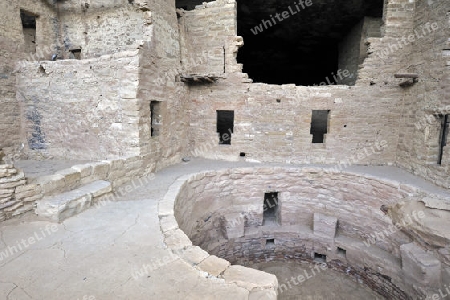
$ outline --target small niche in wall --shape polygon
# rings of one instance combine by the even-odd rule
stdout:
[[[325,136],[328,132],[329,116],[330,110],[313,110],[312,112],[311,125],[310,133],[312,136],[312,143],[324,143],[325,139]]]
[[[263,211],[263,225],[278,224],[279,222],[279,207],[278,192],[269,192],[264,194]]]
[[[275,239],[266,239],[266,243],[265,248],[268,249],[273,249],[275,246]]]
[[[74,59],[81,60],[81,48],[76,48],[78,49],[73,49],[69,50],[70,54],[69,57],[70,59]]]
[[[36,53],[36,23],[38,16],[36,15],[21,9],[20,11],[20,15],[22,24],[24,39],[24,48],[25,46],[24,52],[29,53]]]
[[[219,144],[224,145],[230,145],[231,143],[231,138],[234,128],[234,111],[230,110],[217,110],[217,132],[219,135]]]
[[[346,250],[340,247],[337,247],[336,253],[340,256],[345,258],[346,256]]]
[[[314,253],[314,261],[320,263],[326,263],[326,255],[317,253]]]
[[[160,134],[162,122],[161,111],[161,102],[159,101],[152,101],[150,102],[151,126],[151,135],[152,137],[159,136]]]
[[[438,164],[441,165],[442,163],[443,158],[444,154],[444,148],[447,144],[447,140],[449,131],[450,115],[446,114],[448,115],[440,115],[441,127],[439,139],[439,149]]]

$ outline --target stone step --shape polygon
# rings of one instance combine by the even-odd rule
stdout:
[[[98,180],[70,191],[54,196],[44,198],[37,202],[37,206],[35,211],[37,215],[55,222],[60,222],[85,210],[93,204],[96,198],[98,198],[112,191],[112,187],[110,182],[102,180]]]

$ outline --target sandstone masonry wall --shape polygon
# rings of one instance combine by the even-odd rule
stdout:
[[[3,148],[7,154],[16,154],[21,142],[20,137],[20,112],[18,103],[16,99],[16,76],[15,72],[17,62],[23,60],[32,60],[43,58],[49,59],[56,48],[57,32],[55,29],[58,25],[56,17],[56,13],[51,6],[46,1],[22,0],[16,1],[2,1],[0,4],[0,28],[2,28],[0,35],[0,105],[2,108],[0,112],[0,149]],[[40,16],[36,19],[36,53],[28,53],[25,44],[25,37],[21,22],[20,9],[24,10],[31,14]]]
[[[183,12],[182,17],[182,26],[179,27],[182,34],[182,38],[185,42],[183,46],[188,50],[186,54],[183,58],[183,62],[191,65],[188,71],[191,73],[208,74],[206,73],[221,74],[235,71],[226,68],[236,65],[235,57],[236,53],[233,47],[233,42],[236,38],[237,33],[236,22],[236,2],[233,0],[218,0],[198,5],[195,10]],[[202,63],[194,63],[200,61]]]
[[[422,37],[413,43],[414,51],[411,55],[407,71],[419,74],[418,83],[405,88],[404,110],[400,125],[401,133],[398,148],[398,164],[409,171],[428,179],[438,185],[448,188],[450,187],[450,148],[447,141],[447,145],[444,149],[442,164],[438,165],[438,161],[441,125],[439,115],[450,114],[450,66],[448,61],[450,44],[449,40],[450,36],[449,16],[450,6],[449,1],[436,1],[432,2],[420,1],[416,3],[415,31]],[[434,23],[438,29],[430,32],[428,29]]]
[[[386,10],[383,29],[384,37],[368,37],[370,44],[355,87],[342,86],[308,87],[285,85],[252,84],[236,62],[235,56],[225,60],[225,79],[221,79],[216,83],[209,85],[191,85],[190,90],[191,105],[190,136],[191,154],[209,158],[238,159],[242,151],[249,160],[296,163],[395,164],[404,89],[398,86],[398,80],[394,79],[394,74],[404,68],[405,54],[410,52],[409,47],[393,52],[381,59],[382,54],[389,50],[389,43],[411,31],[413,27],[413,5],[407,1],[389,1]],[[195,53],[200,53],[204,46],[197,46],[199,40],[211,50],[225,44],[225,53],[236,53],[243,41],[238,37],[232,36],[235,32],[236,9],[233,5],[234,1],[214,1],[186,13],[181,18],[185,24],[184,37],[186,45],[197,45],[190,48]],[[324,144],[312,144],[312,136],[310,132],[312,110],[330,110],[329,127]],[[216,130],[216,110],[235,110],[234,126],[230,145],[219,145],[219,139]],[[209,57],[210,63],[197,70],[203,73],[213,73],[218,71],[218,65]],[[380,151],[370,151],[381,143],[386,146]],[[217,63],[224,53],[214,52]],[[217,22],[222,26],[213,25]],[[227,37],[226,44],[223,37]],[[215,18],[220,13],[219,19]]]
[[[254,262],[293,259],[312,260],[315,253],[326,255],[326,260],[333,268],[346,272],[350,269],[354,277],[360,279],[383,295],[397,299],[422,299],[425,294],[434,293],[446,283],[445,272],[449,265],[447,253],[449,237],[446,233],[448,222],[449,209],[446,205],[449,195],[441,191],[434,194],[415,186],[356,172],[337,172],[324,168],[266,168],[235,169],[213,172],[203,172],[190,177],[178,193],[174,208],[175,216],[181,229],[189,236],[193,243],[209,253],[239,264],[250,265]],[[268,204],[263,201],[266,192],[278,192],[278,222],[263,220]],[[392,230],[393,224],[402,224],[400,229]],[[387,207],[387,215],[380,210],[381,206]]]
[[[25,151],[29,158],[39,158],[84,159],[91,160],[106,159],[123,156],[139,155],[138,116],[137,93],[139,82],[139,50],[103,56],[97,59],[77,60],[65,60],[25,63],[18,74],[17,87],[17,96],[22,105],[23,131],[23,137],[27,142]]]
[[[113,1],[115,2],[93,3],[87,8],[72,2],[58,4],[58,8],[61,16],[62,56],[68,59],[70,49],[81,49],[81,57],[85,58],[98,57],[105,54],[110,54],[128,50],[136,49],[136,45],[143,42],[144,36],[144,12],[139,9],[138,5],[131,4],[127,1]]]
[[[182,72],[180,42],[177,16],[175,12],[175,1],[160,1],[155,0],[147,2],[152,14],[146,20],[148,29],[144,35],[148,37],[142,48],[139,91],[138,96],[140,100],[139,121],[139,137],[142,157],[145,165],[158,169],[179,161],[187,151],[188,135],[188,90],[184,83],[179,81],[179,76]],[[152,136],[151,129],[152,122],[150,105],[152,101],[158,103],[160,107],[158,118],[159,134]]]
[[[140,155],[150,171],[178,161],[187,147],[186,87],[183,83],[174,81],[181,72],[178,27],[174,1],[147,1],[139,0],[132,3],[128,1],[103,2],[69,1],[55,5],[61,21],[61,57],[66,59],[53,62],[22,63],[18,80],[18,101],[23,103],[22,112],[23,125],[22,138],[28,142],[25,151],[29,158],[104,159]],[[81,60],[69,59],[68,49],[81,48]],[[161,103],[157,114],[151,119],[150,104],[153,100]],[[159,136],[152,136],[151,124],[157,120],[160,124]]]
[[[35,201],[41,199],[40,189],[36,184],[28,184],[26,179],[24,173],[16,169],[13,165],[2,163],[0,165],[0,222],[33,209]]]

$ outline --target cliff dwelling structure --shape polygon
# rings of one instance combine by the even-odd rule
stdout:
[[[109,300],[186,299],[263,300],[286,299],[376,299],[425,300],[450,299],[450,0],[219,0],[208,2],[191,0],[0,0],[0,300],[57,299]]]

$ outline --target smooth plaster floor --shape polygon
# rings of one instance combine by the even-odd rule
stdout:
[[[255,165],[243,162],[230,162],[196,159],[188,163],[182,163],[167,168],[149,177],[145,186],[141,186],[117,200],[92,208],[59,224],[36,220],[32,212],[20,218],[0,223],[0,299],[75,299],[104,300],[119,299],[229,299],[236,300],[246,298],[246,290],[232,285],[227,285],[217,279],[207,279],[180,259],[175,259],[165,247],[159,225],[157,210],[158,200],[163,197],[171,183],[180,176],[202,170],[206,170]],[[393,178],[432,188],[435,193],[437,188],[421,179],[395,168],[389,167],[353,167],[348,169],[377,173],[381,172],[388,178]],[[341,277],[335,277],[331,286],[321,284],[319,289],[328,290],[332,289],[333,293],[347,295],[350,291]],[[28,245],[19,251],[18,247],[22,239],[27,240],[31,237],[40,238],[32,245]],[[153,266],[145,271],[143,265]]]

